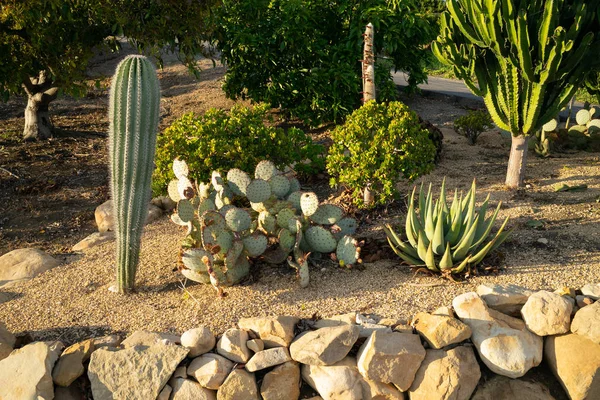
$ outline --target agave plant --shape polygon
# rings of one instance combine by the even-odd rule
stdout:
[[[453,274],[459,274],[469,267],[480,263],[488,253],[497,248],[509,235],[510,231],[504,232],[509,217],[507,217],[496,234],[492,237],[491,232],[501,206],[501,202],[487,220],[486,213],[488,209],[489,195],[477,211],[475,207],[476,189],[475,179],[466,197],[456,189],[451,205],[447,204],[444,179],[439,198],[434,203],[430,185],[426,197],[421,184],[418,201],[418,210],[415,209],[415,201],[416,186],[413,190],[407,215],[405,232],[408,241],[404,243],[389,224],[384,226],[388,241],[395,253],[407,263],[416,267],[425,267],[429,270],[451,278]]]

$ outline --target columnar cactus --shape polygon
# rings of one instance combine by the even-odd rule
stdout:
[[[125,292],[134,288],[135,276],[139,258],[141,237],[151,195],[151,181],[159,115],[160,92],[158,79],[153,65],[145,56],[134,55],[126,57],[118,66],[111,84],[109,117],[110,121],[109,143],[110,177],[111,192],[114,210],[117,245],[117,284],[114,291]]]

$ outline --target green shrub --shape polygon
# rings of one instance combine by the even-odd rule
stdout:
[[[403,177],[412,180],[433,170],[436,148],[429,136],[429,132],[420,125],[418,116],[401,102],[379,103],[370,101],[350,115],[344,125],[337,127],[331,134],[333,142],[327,157],[327,169],[331,176],[331,185],[342,184],[353,190],[353,202],[360,207],[365,207],[363,200],[363,189],[368,186],[375,196],[375,200],[371,205],[382,204],[389,200],[396,194],[395,185],[398,179]]]
[[[192,178],[203,182],[208,181],[213,170],[226,171],[232,168],[238,168],[244,170],[253,170],[257,163],[266,158],[281,167],[297,163],[293,168],[300,174],[310,174],[324,169],[324,146],[313,143],[311,138],[298,128],[291,128],[286,131],[280,128],[265,125],[264,122],[269,106],[264,103],[251,108],[236,105],[228,114],[224,110],[210,109],[201,118],[189,113],[177,120],[159,136],[156,155],[156,167],[153,179],[153,194],[165,193],[168,182],[175,177],[172,171],[173,160],[178,157],[186,161],[193,172]]]
[[[493,127],[493,122],[488,112],[483,110],[478,110],[474,111],[469,111],[468,114],[461,116],[454,121],[454,130],[459,134],[466,137],[470,145],[475,145],[476,142],[480,134]]]

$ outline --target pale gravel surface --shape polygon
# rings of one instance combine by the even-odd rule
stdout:
[[[506,256],[500,275],[472,278],[464,285],[433,278],[416,276],[396,260],[383,260],[360,269],[344,270],[327,261],[311,267],[311,285],[305,289],[299,289],[291,268],[262,266],[251,281],[243,285],[227,289],[228,297],[218,299],[212,287],[188,282],[186,294],[180,286],[181,276],[174,270],[183,233],[166,218],[147,227],[143,240],[138,279],[139,293],[126,296],[113,294],[107,290],[114,278],[114,243],[109,243],[88,251],[84,256],[68,256],[64,265],[47,272],[18,287],[0,290],[0,299],[6,293],[10,300],[0,305],[0,319],[15,333],[28,333],[35,339],[61,339],[67,344],[92,335],[143,329],[179,333],[203,323],[219,333],[232,326],[242,317],[289,314],[302,317],[325,316],[357,310],[388,317],[409,319],[416,312],[449,304],[456,295],[473,290],[481,283],[519,284],[534,289],[552,289],[565,285],[580,288],[584,283],[600,282],[600,174],[598,153],[559,154],[557,158],[542,160],[531,155],[528,166],[529,188],[518,194],[504,191],[503,184],[510,143],[493,131],[481,136],[477,146],[470,146],[450,129],[452,120],[467,111],[450,103],[416,97],[405,100],[409,106],[443,129],[445,135],[443,160],[435,171],[424,179],[439,185],[446,175],[448,188],[468,189],[474,175],[478,178],[480,202],[490,191],[492,204],[503,201],[501,217],[511,215],[510,226],[516,227],[512,239],[501,248]],[[164,104],[172,118],[190,110],[201,112],[211,105],[229,107],[232,103],[224,98],[217,85],[222,72],[213,71],[213,78],[196,84],[186,78],[176,79],[181,67],[171,67],[161,74],[163,79],[174,79],[174,84],[162,84],[166,93]],[[557,182],[590,185],[587,191],[575,193],[554,193],[551,186]],[[380,221],[360,228],[363,236],[381,236]],[[530,219],[544,220],[545,224],[540,231],[526,226]],[[408,184],[400,184],[403,193],[409,190]],[[541,238],[549,239],[547,246],[537,241]],[[438,285],[434,286],[415,286],[411,284]]]

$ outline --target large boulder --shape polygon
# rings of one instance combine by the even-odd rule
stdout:
[[[254,374],[242,369],[234,369],[229,375],[225,381],[218,390],[217,395],[217,400],[259,400],[258,388]]]
[[[301,370],[304,381],[310,385],[325,400],[361,400],[364,398],[363,393],[363,388],[364,382],[356,366],[356,360],[351,357],[347,357],[342,360],[332,365],[327,366],[321,365],[302,365]]]
[[[585,337],[573,333],[557,336],[549,336],[545,339],[544,354],[546,362],[569,396],[571,400],[585,400],[600,399],[600,345],[593,342]]]
[[[444,400],[468,400],[477,386],[481,373],[477,360],[471,347],[461,346],[448,350],[427,350],[426,356],[421,365],[409,390],[410,400],[427,400],[431,399]]]
[[[109,348],[98,349],[92,353],[88,369],[88,376],[91,382],[92,393],[95,400],[130,399],[155,399],[159,394],[162,388],[167,382],[179,363],[187,356],[189,349],[172,344],[168,345],[158,343],[151,346],[140,345],[123,349]]]
[[[572,332],[583,336],[597,344],[600,344],[600,302],[596,302],[579,310],[578,310],[573,319],[571,326],[571,330]]]
[[[297,400],[300,395],[300,368],[298,364],[292,361],[278,366],[264,376],[261,386],[260,391],[263,400]]]
[[[248,334],[245,330],[232,328],[226,331],[222,336],[217,343],[216,348],[217,353],[227,358],[232,361],[240,363],[245,363],[252,357],[252,353],[248,348],[246,343],[249,339]]]
[[[114,231],[114,214],[112,200],[107,200],[107,201],[98,206],[95,211],[95,220],[98,227],[98,232]],[[144,224],[148,224],[160,218],[163,214],[163,210],[155,205],[150,203],[148,207],[148,213]]]
[[[16,337],[12,333],[8,331],[5,325],[0,321],[0,360],[4,359],[9,356],[13,349],[16,341]]]
[[[539,336],[546,336],[567,333],[570,327],[571,315],[573,308],[573,303],[561,295],[547,291],[540,291],[531,295],[521,310],[522,317],[528,329]]]
[[[451,344],[459,343],[470,338],[471,334],[471,330],[468,325],[455,318],[442,315],[432,315],[424,312],[420,312],[415,317],[413,321],[415,328],[425,339],[433,349],[440,349]]]
[[[216,343],[216,338],[209,328],[201,325],[200,327],[191,329],[183,333],[180,339],[181,345],[190,349],[189,356],[191,358],[199,356],[213,349]]]
[[[74,252],[84,252],[84,251],[108,242],[115,240],[115,234],[111,230],[106,232],[95,232],[91,234],[73,246],[71,250]]]
[[[88,360],[95,348],[93,339],[89,339],[82,342],[77,343],[64,350],[54,368],[52,374],[53,380],[56,385],[66,387],[70,386],[73,382],[85,372],[83,363]]]
[[[392,383],[402,391],[409,389],[426,354],[418,335],[402,333],[389,333],[376,331],[371,336],[360,348],[357,355],[357,364],[359,372],[367,379],[378,382],[387,383]]]
[[[492,378],[481,385],[477,390],[471,400],[555,400],[546,386],[538,382],[532,382],[519,379],[511,379],[497,375]]]
[[[0,399],[13,400],[52,400],[54,397],[54,390],[52,378],[52,369],[61,352],[63,345],[59,342],[49,343],[39,342],[35,342],[12,352],[8,357],[0,361]]]
[[[482,284],[477,287],[476,291],[479,296],[484,300],[488,307],[503,313],[511,315],[518,315],[522,307],[526,302],[528,298],[534,292],[526,288],[512,284],[507,285],[491,284]]]
[[[453,307],[458,317],[471,328],[472,332],[471,340],[475,345],[482,360],[493,372],[512,378],[519,378],[532,368],[540,364],[542,357],[543,342],[541,338],[528,330],[522,321],[490,309],[477,293],[471,292],[460,295],[453,300]]]
[[[358,338],[360,329],[357,326],[344,324],[339,326],[322,328],[299,335],[290,347],[290,352],[292,359],[304,364],[317,365],[332,365],[346,357]]]
[[[216,390],[220,387],[234,367],[234,363],[226,358],[220,355],[212,353],[206,353],[193,359],[187,368],[187,375],[195,378],[202,386],[212,390]]]
[[[251,331],[263,341],[265,348],[280,347],[280,346],[287,347],[289,346],[294,338],[294,330],[296,325],[299,321],[299,318],[288,316],[278,316],[276,317],[242,318],[238,324],[239,328]]]
[[[0,287],[7,287],[21,281],[30,280],[41,273],[58,266],[60,262],[40,249],[32,248],[24,248],[15,250],[5,254],[0,257]]]

